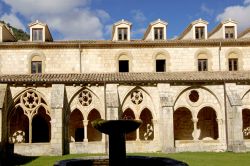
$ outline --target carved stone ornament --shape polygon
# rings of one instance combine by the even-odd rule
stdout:
[[[131,99],[132,103],[137,104],[135,105],[139,105],[143,100],[143,95],[141,91],[139,90],[134,90],[131,94]]]
[[[82,106],[89,106],[92,102],[92,97],[91,93],[87,90],[83,90],[82,93],[81,91],[78,97],[79,101],[80,102]]]
[[[21,101],[26,108],[31,109],[35,108],[36,107],[40,104],[41,100],[40,98],[34,91],[30,90],[28,91],[27,91],[22,95],[21,100]]]

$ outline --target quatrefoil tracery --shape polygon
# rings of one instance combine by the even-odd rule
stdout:
[[[82,106],[89,106],[92,102],[92,97],[91,93],[87,90],[83,90],[79,95],[78,97],[79,101],[80,102]]]

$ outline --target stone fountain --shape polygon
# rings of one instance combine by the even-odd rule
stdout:
[[[92,122],[92,126],[99,131],[108,135],[109,137],[109,160],[106,160],[106,158],[95,158],[77,159],[65,160],[57,162],[54,166],[81,166],[79,165],[86,166],[102,165],[117,166],[134,166],[143,165],[166,166],[188,166],[186,163],[172,159],[168,158],[158,157],[134,156],[126,156],[126,151],[125,134],[129,133],[136,130],[142,124],[142,120],[107,120],[99,119]]]

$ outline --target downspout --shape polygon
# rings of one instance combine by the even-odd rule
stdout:
[[[227,100],[226,85],[225,80],[223,81],[224,85],[223,83],[224,91],[224,101],[225,115],[225,129],[226,143],[226,151],[228,151],[228,145],[229,147],[228,140],[228,128],[227,113]]]
[[[219,42],[219,47],[218,54],[219,56],[218,55],[219,61],[219,71],[221,71],[221,42]]]
[[[106,83],[104,80],[104,108],[105,118],[104,116],[105,120],[107,120],[107,111],[106,96]],[[108,154],[108,140],[107,142],[108,138],[108,137],[105,133],[105,154]]]
[[[81,53],[82,52],[80,42],[79,45],[79,69],[80,67],[79,72],[82,73],[82,63],[81,60],[82,62]]]

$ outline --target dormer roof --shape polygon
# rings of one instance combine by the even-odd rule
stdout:
[[[28,25],[30,28],[30,41],[32,41],[32,28],[36,28],[41,27],[43,28],[44,37],[44,41],[53,41],[53,38],[50,32],[48,25],[44,23],[39,21],[40,20],[37,20],[33,22]]]
[[[222,29],[223,25],[232,24],[235,26],[236,26],[238,22],[235,21],[230,18],[228,19],[223,21],[216,26],[208,35],[209,39],[211,37],[216,33]],[[223,33],[222,35],[221,33],[222,37],[221,35],[220,38],[223,38]]]
[[[9,27],[4,23],[0,22],[0,42],[9,42],[16,41],[16,39],[13,32],[11,28]]]
[[[130,30],[132,26],[132,23],[126,20],[123,19],[113,24],[112,31],[112,40],[118,40],[116,39],[117,37],[116,33],[117,35],[117,27],[122,28],[128,28],[128,40],[130,40]]]
[[[199,24],[203,24],[205,26],[209,25],[208,24],[208,22],[200,18],[200,19],[194,21],[189,24],[188,26],[177,39],[183,39],[192,29],[195,25]]]
[[[238,38],[250,38],[250,27],[240,33],[238,36]]]
[[[148,36],[152,29],[152,27],[156,26],[159,27],[163,27],[167,28],[165,27],[169,24],[168,23],[160,19],[158,19],[150,23],[144,35],[143,40],[145,40]]]

